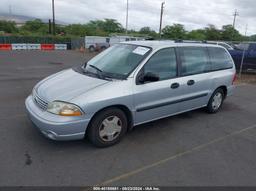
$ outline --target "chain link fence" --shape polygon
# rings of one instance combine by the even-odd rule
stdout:
[[[83,48],[84,50],[85,46],[85,43],[84,38],[80,37],[82,38],[72,38],[71,41],[71,49],[73,49],[74,50]]]

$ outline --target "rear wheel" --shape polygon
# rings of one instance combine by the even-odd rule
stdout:
[[[96,49],[92,46],[89,47],[89,52],[94,52],[95,50]]]
[[[97,114],[93,119],[89,127],[88,132],[88,137],[91,142],[96,146],[101,147],[107,147],[115,144],[119,142],[126,132],[127,130],[127,118],[124,112],[121,110],[117,108],[110,108],[105,110],[104,110]]]
[[[103,51],[107,48],[104,46],[103,46],[101,47],[101,51]]]
[[[211,113],[215,113],[218,112],[222,105],[224,100],[224,93],[223,89],[219,88],[220,89],[215,90],[211,97],[209,101],[206,110],[207,108],[207,112]]]

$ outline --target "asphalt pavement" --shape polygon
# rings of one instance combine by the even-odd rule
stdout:
[[[167,118],[135,127],[133,131],[129,132],[120,143],[112,147],[101,149],[93,147],[87,140],[63,142],[52,141],[45,138],[33,126],[26,115],[24,103],[25,99],[31,92],[34,85],[45,77],[56,72],[82,63],[89,59],[92,55],[71,51],[52,51],[48,52],[34,51],[1,51],[0,57],[0,186],[76,186],[101,185],[137,185],[172,186],[256,186],[256,86],[243,84],[237,87],[233,96],[226,99],[222,109],[218,114],[208,114],[202,109]]]

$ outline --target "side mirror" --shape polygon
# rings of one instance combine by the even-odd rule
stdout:
[[[145,74],[140,77],[139,81],[140,83],[151,82],[155,82],[160,80],[158,79],[160,79],[158,75],[150,72],[149,72]]]

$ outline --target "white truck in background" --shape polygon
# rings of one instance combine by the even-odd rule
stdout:
[[[111,47],[112,45],[120,42],[131,41],[145,40],[144,38],[140,37],[125,36],[114,36],[110,37],[110,38],[109,42]]]
[[[109,47],[110,46],[109,42],[108,37],[94,36],[85,36],[85,48],[87,49],[91,52],[102,50],[103,50]]]
[[[85,36],[85,48],[89,50],[90,52],[99,51],[103,50],[115,44],[120,42],[131,41],[145,40],[144,38],[140,37],[122,36],[113,36],[109,37],[95,36]]]

